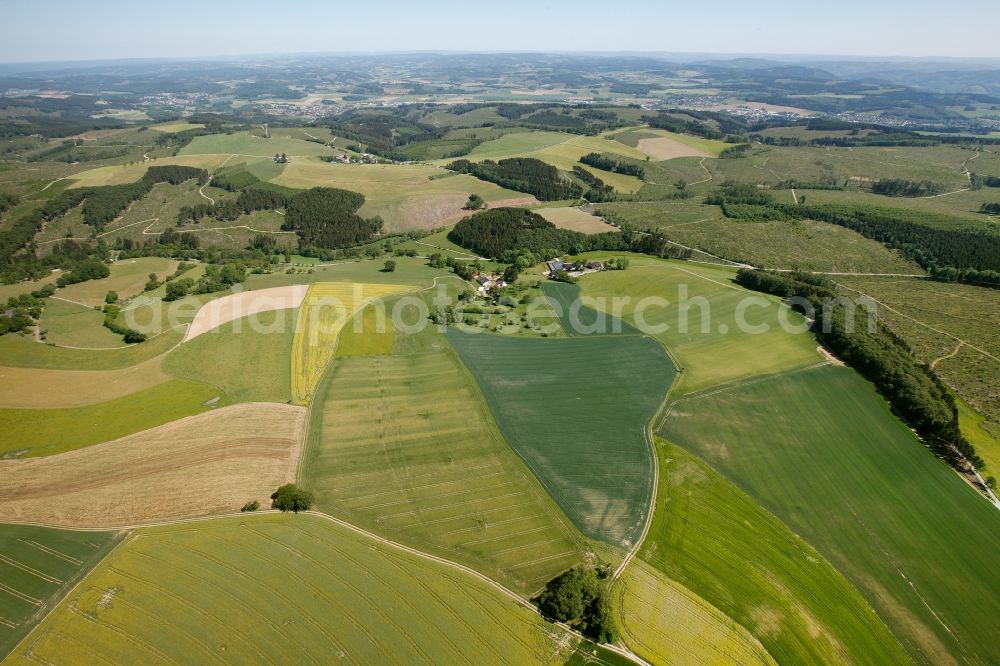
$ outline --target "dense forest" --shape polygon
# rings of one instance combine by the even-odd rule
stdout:
[[[641,165],[617,160],[609,156],[591,152],[583,156],[579,160],[580,163],[602,170],[627,175],[634,176],[644,181],[646,176],[645,171]]]
[[[481,180],[491,182],[505,188],[530,194],[542,201],[549,201],[580,198],[584,191],[579,185],[563,177],[555,167],[535,158],[510,158],[495,162],[488,159],[477,164],[465,159],[457,160],[446,166],[449,170],[472,175]]]
[[[506,208],[502,207],[479,212],[463,219],[449,233],[448,238],[453,242],[487,257],[502,258],[513,252],[526,250],[542,258],[600,250],[617,251],[631,251],[671,258],[689,258],[691,251],[672,243],[660,233],[636,232],[626,229],[620,232],[609,232],[589,235],[574,231],[559,228],[538,214],[523,208]]]
[[[600,178],[580,166],[576,165],[572,171],[573,175],[590,187],[583,195],[583,198],[592,203],[609,202],[615,200],[616,196],[613,187],[607,184]]]
[[[291,197],[287,202],[286,219],[283,229],[297,232],[300,239],[300,247],[341,248],[359,245],[371,241],[381,230],[383,222],[380,218],[364,219],[356,213],[366,201],[362,194],[341,189],[320,187],[311,189]]]
[[[750,289],[789,298],[796,297],[807,301],[815,314],[813,330],[821,342],[828,346],[836,355],[874,384],[896,410],[921,436],[933,451],[960,470],[967,463],[981,469],[983,462],[959,429],[957,405],[950,391],[927,366],[918,362],[904,341],[887,328],[878,320],[874,331],[869,330],[867,308],[863,306],[833,307],[837,295],[832,284],[817,276],[805,274],[782,275],[749,269],[741,269],[734,281]],[[804,303],[796,309],[805,309]]]

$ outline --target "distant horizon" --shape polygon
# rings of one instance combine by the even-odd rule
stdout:
[[[969,24],[990,25],[1000,24],[1000,4],[992,0],[967,0],[961,12],[945,13],[935,0],[889,0],[876,4],[861,0],[844,0],[835,7],[811,6],[789,0],[761,0],[753,5],[735,0],[720,0],[711,7],[640,0],[623,10],[595,0],[533,2],[510,0],[502,9],[455,0],[439,0],[427,7],[396,0],[369,0],[364,3],[328,3],[317,0],[288,0],[280,4],[250,0],[209,3],[179,0],[164,8],[118,0],[90,2],[7,0],[0,11],[0,62],[6,64],[65,63],[131,59],[211,59],[303,53],[384,54],[388,52],[477,52],[742,54],[754,56],[877,58],[1000,58],[1000,49],[993,40],[970,37]]]
[[[855,62],[877,62],[910,61],[932,63],[1000,64],[1000,56],[902,55],[885,55],[834,53],[783,53],[759,52],[619,50],[483,49],[479,50],[457,49],[400,49],[394,50],[344,51],[244,52],[191,55],[160,55],[38,60],[0,60],[0,66],[91,65],[130,63],[232,61],[240,60],[257,61],[287,58],[334,57],[368,57],[414,55],[475,55],[479,56],[498,55],[554,55],[576,57],[653,57],[665,59],[754,60],[797,61],[814,63],[830,61]]]

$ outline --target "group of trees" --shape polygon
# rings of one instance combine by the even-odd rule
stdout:
[[[870,185],[870,192],[877,194],[895,197],[917,197],[934,195],[943,192],[945,188],[940,184],[928,180],[916,181],[894,178],[877,180]]]
[[[62,273],[57,280],[57,285],[61,287],[86,281],[108,277],[110,274],[110,270],[107,264],[96,258],[88,258],[75,266],[72,270]]]
[[[310,247],[330,249],[356,246],[371,242],[381,231],[384,222],[378,217],[366,219],[356,213],[365,202],[365,196],[359,193],[335,188],[313,188],[291,197],[288,201],[283,229],[298,232],[300,247],[306,248]]]
[[[609,156],[592,152],[581,157],[578,162],[602,170],[636,177],[644,181],[646,176],[645,170],[641,165],[623,161],[617,160]]]
[[[587,568],[572,568],[549,582],[544,590],[536,597],[535,601],[542,615],[548,619],[569,624],[591,639],[601,643],[610,643],[615,640],[616,634],[606,582],[609,577],[609,571],[605,568],[598,570]]]
[[[527,209],[502,207],[480,212],[462,219],[449,233],[450,240],[483,256],[498,258],[510,264],[516,256],[529,256],[533,259],[593,251],[632,251],[661,257],[690,258],[691,251],[672,243],[659,231],[639,232],[624,227],[622,231],[587,235],[579,232],[558,228],[543,217]],[[537,260],[523,266],[533,265]]]
[[[38,290],[16,296],[8,297],[6,305],[0,313],[0,335],[16,332],[24,332],[37,322],[45,305],[45,299],[55,291],[55,285],[49,284]]]
[[[840,358],[874,384],[893,407],[921,436],[931,449],[959,470],[967,464],[981,469],[983,462],[960,431],[957,406],[951,393],[929,367],[917,361],[904,341],[888,329],[878,319],[874,331],[868,329],[869,313],[865,305],[838,303],[836,291],[824,278],[805,274],[778,274],[743,268],[737,273],[736,282],[747,288],[788,298],[800,297],[808,301],[816,316],[812,328],[820,341],[826,345]]]
[[[588,185],[589,189],[584,193],[583,197],[588,201],[592,203],[596,203],[613,201],[616,197],[613,187],[607,184],[600,178],[578,165],[575,165],[572,171],[573,175]]]
[[[446,167],[452,171],[469,174],[481,180],[494,183],[505,188],[531,194],[540,200],[548,201],[579,198],[584,192],[578,184],[563,177],[555,167],[535,158],[510,158],[496,162],[489,160],[477,163],[464,159],[456,160]]]
[[[982,204],[980,211],[985,214],[996,215],[1000,214],[1000,203],[992,202]]]

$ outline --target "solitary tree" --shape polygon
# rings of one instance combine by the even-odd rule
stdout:
[[[479,195],[473,192],[469,197],[464,209],[467,210],[478,210],[486,207],[486,201]]]
[[[112,290],[108,291],[105,297],[105,304],[112,304],[116,303],[118,299],[118,293]]]
[[[386,272],[394,272],[396,268],[396,260],[389,260],[385,261],[383,271]]]
[[[294,484],[289,483],[281,486],[271,495],[272,504],[272,508],[276,508],[284,512],[291,511],[295,513],[309,509],[313,502],[313,495]]]

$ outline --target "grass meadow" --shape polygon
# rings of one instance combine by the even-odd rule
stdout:
[[[39,321],[40,336],[48,343],[63,346],[96,349],[116,349],[125,347],[122,337],[103,326],[104,314],[90,306],[65,301],[60,298],[50,298],[47,302]]]
[[[648,513],[654,471],[651,451],[646,440],[646,426],[659,407],[676,373],[672,362],[658,342],[634,335],[601,335],[545,339],[509,338],[449,330],[448,338],[477,381],[504,436],[582,533],[592,538],[627,548],[640,536]]]
[[[286,153],[293,162],[295,157],[333,155],[338,152],[322,144],[288,136],[276,136],[266,139],[249,132],[234,132],[230,134],[214,134],[195,137],[188,145],[181,149],[179,156],[231,154],[242,156],[273,158],[275,154]]]
[[[163,354],[180,342],[182,334],[175,330],[167,330],[161,335],[149,339],[143,343],[126,347],[107,350],[85,349],[74,349],[35,342],[31,337],[14,334],[0,336],[0,357],[5,365],[9,367],[67,370],[103,371],[130,368]]]
[[[801,323],[801,316],[787,309],[777,298],[766,298],[771,306],[752,308],[747,314],[748,324],[769,326],[766,332],[755,334],[739,330],[735,323],[734,312],[740,301],[752,293],[732,284],[733,269],[662,260],[637,255],[631,257],[629,269],[622,271],[608,271],[585,276],[579,282],[584,297],[606,298],[609,308],[613,297],[630,297],[621,312],[624,319],[635,324],[636,309],[644,297],[661,297],[670,302],[667,306],[650,306],[642,315],[649,325],[668,325],[668,329],[655,335],[682,366],[676,391],[684,393],[734,380],[806,365],[820,360],[814,337],[809,332],[797,335],[786,333],[779,325],[779,312],[783,311],[792,325]],[[684,319],[682,307],[689,304],[687,331],[682,330]],[[703,317],[709,325],[702,329]],[[594,253],[595,258],[607,258]]]
[[[143,257],[134,259],[127,259],[110,264],[110,275],[106,278],[82,282],[61,288],[56,295],[64,299],[92,306],[103,306],[108,291],[116,291],[120,299],[125,300],[142,293],[150,273],[155,273],[160,282],[176,270],[178,264],[176,260],[153,257]]]
[[[1000,521],[995,508],[928,452],[868,383],[848,368],[829,366],[776,375],[766,380],[734,385],[676,401],[664,419],[659,433],[699,456],[810,543],[860,591],[916,661],[928,663],[955,661],[981,664],[996,663],[1000,656],[995,619],[1000,616],[1000,572],[995,565],[995,554],[1000,546]]]
[[[0,524],[0,601],[0,661],[4,658],[86,573],[120,541],[120,535],[112,532],[86,531],[74,531],[27,525]]]
[[[35,409],[84,406],[119,398],[168,381],[171,377],[160,369],[161,359],[155,358],[127,369],[100,371],[72,370],[54,370],[0,366],[0,408],[22,408]]]
[[[227,404],[230,400],[216,388],[205,384],[179,380],[172,380],[143,390],[104,402],[81,407],[50,409],[0,409],[0,430],[6,435],[0,446],[0,457],[32,457],[52,455],[111,440]],[[205,404],[216,399],[215,403]]]
[[[251,318],[247,317],[228,323],[189,340],[172,351],[163,359],[163,369],[175,377],[214,386],[235,402],[287,402],[291,400],[291,352],[298,309],[286,309],[257,314],[253,318],[257,324],[251,327]]]
[[[524,592],[533,592],[561,571],[582,561],[581,539],[522,462],[510,450],[497,429],[478,390],[443,336],[431,329],[420,333],[418,347],[400,340],[401,352],[394,355],[337,356],[317,395],[302,482],[317,494],[317,507],[384,535],[469,565]]]
[[[350,661],[392,663],[564,663],[574,651],[578,641],[494,588],[464,572],[413,555],[317,516],[265,514],[146,529],[128,539],[67,598],[12,657],[15,664],[41,659],[51,662],[72,651],[86,659],[97,657],[120,663],[231,661],[306,662]]]
[[[639,553],[640,559],[678,585],[685,587],[756,637],[778,663],[903,663],[907,660],[902,648],[861,595],[819,553],[774,516],[699,459],[683,449],[656,438],[661,470],[656,513],[648,536]],[[687,409],[680,405],[669,418],[681,420],[688,418]]]

